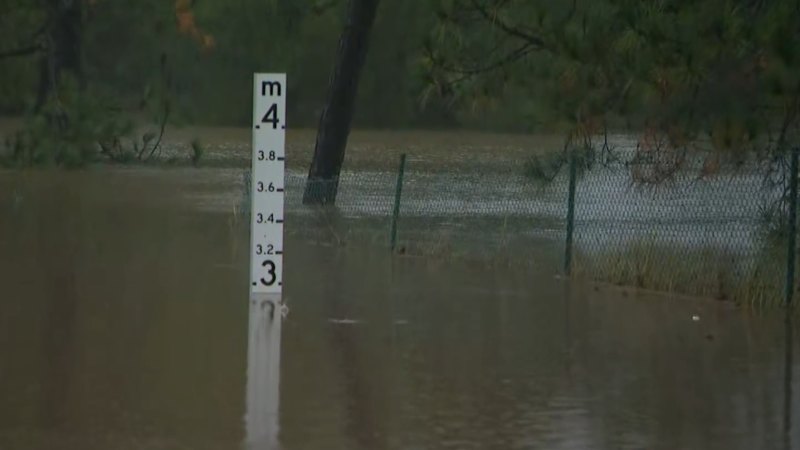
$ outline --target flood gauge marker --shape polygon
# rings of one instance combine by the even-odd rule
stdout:
[[[251,197],[251,296],[255,294],[281,294],[283,273],[283,243],[285,167],[285,114],[286,74],[256,73],[254,79],[253,123]]]

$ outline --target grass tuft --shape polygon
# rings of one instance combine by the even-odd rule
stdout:
[[[656,243],[652,240],[642,240],[628,244],[619,250],[596,254],[576,252],[575,258],[574,275],[604,282],[672,293],[691,295],[731,301],[745,307],[762,310],[781,306],[783,299],[784,260],[779,249],[771,246],[748,258],[731,251],[712,247],[696,248],[685,248]]]

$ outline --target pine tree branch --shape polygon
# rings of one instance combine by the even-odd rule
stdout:
[[[528,42],[523,45],[490,63],[481,66],[465,67],[461,67],[449,65],[440,60],[436,60],[432,54],[430,56],[436,66],[445,71],[464,75],[468,77],[485,73],[498,69],[518,61],[528,54],[539,49]]]

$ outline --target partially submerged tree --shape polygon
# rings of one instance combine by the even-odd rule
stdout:
[[[336,198],[339,177],[344,159],[346,146],[349,134],[360,76],[368,51],[370,34],[380,0],[349,0],[346,22],[340,40],[334,69],[331,77],[328,97],[320,119],[313,159],[309,171],[303,199],[303,204],[333,204]]]

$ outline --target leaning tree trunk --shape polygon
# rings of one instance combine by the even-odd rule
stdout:
[[[82,2],[78,0],[48,0],[47,5],[50,24],[46,31],[46,47],[40,63],[39,83],[35,107],[36,111],[40,111],[51,95],[57,90],[62,72],[70,72],[77,82],[80,88],[84,88],[85,80],[82,62],[82,37],[83,19]]]
[[[366,58],[370,34],[380,0],[349,0],[346,23],[340,38],[334,69],[331,77],[327,102],[321,115],[313,159],[310,167],[303,199],[303,204],[331,204],[335,202],[340,171],[343,163],[346,145],[352,120],[360,73]]]

